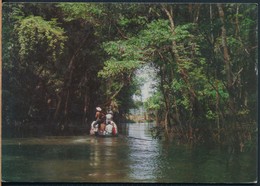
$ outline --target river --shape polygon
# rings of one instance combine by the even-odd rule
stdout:
[[[194,148],[186,145],[177,145],[166,143],[165,141],[152,139],[149,130],[152,124],[138,123],[136,124],[126,124],[122,133],[119,137],[111,138],[101,138],[89,136],[67,136],[34,138],[6,139],[2,139],[2,177],[3,181],[18,182],[97,182],[121,182],[178,183],[251,183],[256,181],[257,157],[255,152],[244,152],[237,154],[231,154],[219,149],[204,147],[203,146]]]

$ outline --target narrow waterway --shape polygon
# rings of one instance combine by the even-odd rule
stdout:
[[[34,138],[14,139],[2,140],[2,178],[4,181],[19,182],[148,182],[171,183],[237,183],[252,182],[256,181],[256,172],[257,168],[256,153],[250,152],[244,152],[237,154],[231,154],[222,150],[212,148],[200,147],[192,148],[188,146],[168,144],[162,140],[155,140],[151,138],[149,130],[153,124],[140,123],[138,124],[125,124],[123,134],[118,137],[112,138],[103,138],[87,136],[67,137],[54,137]]]

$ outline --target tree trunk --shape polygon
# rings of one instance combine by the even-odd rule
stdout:
[[[232,113],[235,113],[235,107],[233,97],[234,90],[233,89],[233,78],[231,64],[230,58],[228,50],[227,42],[227,38],[225,24],[225,17],[223,8],[221,4],[217,4],[218,9],[219,13],[219,16],[222,24],[221,31],[222,42],[223,50],[223,54],[225,66],[225,70],[227,78],[227,89],[229,93],[229,106],[231,110]]]
[[[211,24],[210,28],[211,32],[211,36],[210,40],[213,45],[214,40],[213,29],[213,17],[212,8],[212,4],[208,5],[210,6],[210,24]]]
[[[72,93],[71,86],[73,76],[75,67],[76,59],[77,55],[78,56],[81,49],[85,44],[89,38],[90,37],[86,36],[79,47],[76,49],[74,53],[69,62],[68,68],[67,69],[64,75],[64,82],[63,87],[59,94],[63,95],[59,97],[59,100],[57,108],[55,113],[55,117],[56,119],[58,118],[58,114],[62,113],[61,112],[62,107],[61,106],[62,101],[65,99],[64,110],[64,112],[63,112],[66,119],[68,113],[69,107],[69,101]],[[67,95],[66,96],[66,97],[63,96]],[[66,120],[65,121],[66,123]]]
[[[165,130],[165,135],[167,141],[169,138],[168,128],[168,124],[169,120],[168,122],[169,109],[167,108],[166,107],[165,118],[165,122],[164,120],[165,126],[164,124]]]
[[[160,81],[161,79],[161,86],[162,86],[161,88],[164,99],[165,107],[165,109],[164,123],[166,138],[168,139],[169,137],[168,132],[168,128],[169,122],[168,117],[170,109],[169,104],[170,106],[169,96],[168,91],[163,87],[166,83],[165,76],[165,65],[162,66],[164,67],[160,67],[160,72],[161,76]]]
[[[198,21],[199,16],[200,12],[200,6],[202,5],[198,4],[188,4],[188,9],[190,17],[190,22],[192,22],[197,23]]]
[[[238,18],[239,12],[239,4],[237,4],[236,7],[236,15],[235,24],[236,22],[235,36],[239,38],[241,40],[239,36],[240,29],[239,28],[239,22]]]
[[[196,9],[195,10],[195,14],[193,22],[196,23],[198,23],[200,11],[200,6],[202,5],[198,4],[195,4]]]
[[[83,111],[84,115],[83,113],[82,123],[83,125],[86,124],[87,120],[88,120],[87,116],[89,108],[89,102],[90,100],[88,86],[85,91],[86,91],[84,97],[84,110]]]
[[[75,67],[75,59],[78,54],[78,52],[76,52],[75,55],[74,54],[70,62],[70,64],[68,70],[69,68],[69,78],[67,83],[65,84],[67,91],[65,103],[64,114],[66,124],[67,122],[67,121],[70,105],[69,106],[70,103],[73,91],[73,89],[71,85]]]
[[[218,136],[218,141],[220,141],[220,119],[219,104],[219,95],[218,86],[218,82],[216,79],[216,85],[215,85],[217,90],[216,93],[216,111],[217,115],[216,122],[218,131],[218,135],[217,138]]]
[[[159,126],[160,122],[159,119],[158,110],[155,111],[156,122],[156,126]]]
[[[172,43],[172,53],[175,59],[177,65],[180,70],[180,74],[182,79],[183,79],[187,86],[189,91],[190,96],[190,100],[193,106],[193,108],[197,101],[197,97],[195,91],[189,81],[189,75],[186,69],[181,67],[181,61],[177,48],[177,44],[175,40],[173,40]],[[168,18],[170,22],[170,28],[173,36],[174,34],[175,36],[175,26],[173,18],[173,12],[172,7],[168,7],[171,9],[169,11],[163,4],[163,9],[168,17]]]
[[[58,119],[58,117],[60,113],[61,108],[62,98],[61,92],[57,94],[58,103],[57,104],[56,110],[54,116],[54,121],[57,121]]]

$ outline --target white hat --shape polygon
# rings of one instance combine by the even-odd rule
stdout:
[[[96,107],[97,112],[98,111],[99,111],[103,110],[99,107]]]

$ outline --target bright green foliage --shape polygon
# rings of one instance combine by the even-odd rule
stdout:
[[[118,61],[115,59],[111,59],[108,61],[106,61],[104,69],[99,73],[99,76],[106,78],[109,77],[109,78],[113,77],[122,76],[124,75],[124,72],[130,72],[134,70],[138,67],[139,67],[140,62],[138,61],[131,60],[127,61]]]
[[[12,64],[9,60],[15,55],[11,55],[12,52],[15,48],[17,44],[16,44],[15,40],[18,39],[14,36],[16,36],[14,32],[14,27],[16,24],[24,15],[20,8],[19,9],[19,5],[15,6],[11,6],[8,4],[4,4],[3,7],[3,15],[2,20],[4,27],[3,25],[2,32],[2,44],[3,42],[2,51],[2,58],[3,62],[2,65],[3,69],[8,70],[12,69],[14,64]]]
[[[169,21],[160,19],[158,20],[152,21],[151,23],[147,24],[147,28],[145,30],[141,31],[139,38],[141,40],[143,40],[144,44],[147,43],[147,45],[153,46],[157,46],[158,47],[163,44],[167,44],[171,39],[173,39],[171,34],[169,25]],[[140,42],[141,44],[141,41]]]
[[[167,34],[167,26],[168,26],[167,22],[160,20],[159,21],[148,24],[146,30],[142,31],[135,37],[130,38],[127,40],[121,40],[113,42],[109,42],[104,44],[104,48],[107,53],[112,57],[107,61],[106,61],[104,69],[99,74],[104,77],[115,76],[116,74],[120,74],[126,72],[130,72],[138,68],[142,64],[149,62],[155,49],[148,46],[153,45],[157,45],[165,41],[169,41],[170,35],[169,30]]]
[[[165,123],[166,127],[180,126],[184,130],[193,128],[203,129],[210,126],[213,130],[228,127],[226,120],[240,122],[255,121],[257,96],[256,85],[257,47],[257,4],[243,4],[231,3],[222,5],[224,13],[224,23],[220,16],[218,6],[214,4],[191,5],[173,4],[163,5],[159,4],[93,3],[60,3],[44,5],[35,3],[4,4],[3,11],[3,92],[4,102],[3,109],[5,120],[7,112],[17,114],[22,109],[21,115],[25,115],[31,105],[40,105],[45,108],[46,94],[53,94],[60,99],[60,110],[56,110],[61,119],[64,113],[67,119],[71,117],[69,114],[75,103],[91,118],[94,106],[99,105],[113,103],[121,115],[126,116],[129,109],[136,106],[131,96],[140,94],[141,83],[136,80],[137,70],[148,64],[155,69],[155,94],[145,102],[146,109],[157,113],[158,123]],[[46,92],[42,91],[42,97],[34,102],[29,98],[40,97],[35,89],[41,79],[46,84]],[[193,136],[177,133],[191,139],[199,139]],[[229,59],[224,58],[224,49],[226,47]],[[228,46],[222,46],[225,39]],[[226,35],[222,34],[223,27],[226,31]],[[8,101],[9,96],[14,102]],[[230,73],[231,79],[227,78]]]
[[[96,19],[98,19],[98,17],[102,15],[103,11],[102,10],[102,6],[101,4],[89,3],[60,3],[56,6],[60,8],[61,8],[64,13],[66,17],[65,19],[66,21],[70,21],[76,19],[84,19],[92,23],[97,23]]]
[[[45,21],[42,17],[36,16],[30,16],[21,20],[20,24],[16,28],[18,35],[18,40],[20,45],[20,49],[19,54],[23,60],[30,58],[33,53],[35,53],[33,60],[38,61],[44,60],[47,62],[56,62],[58,56],[61,55],[64,49],[64,43],[66,40],[63,29],[57,26],[57,23],[55,19],[51,21]],[[48,56],[48,58],[42,59],[42,56]]]
[[[161,93],[159,92],[157,92],[154,94],[145,101],[144,104],[145,108],[149,111],[159,111],[159,110],[164,108],[163,97]]]

